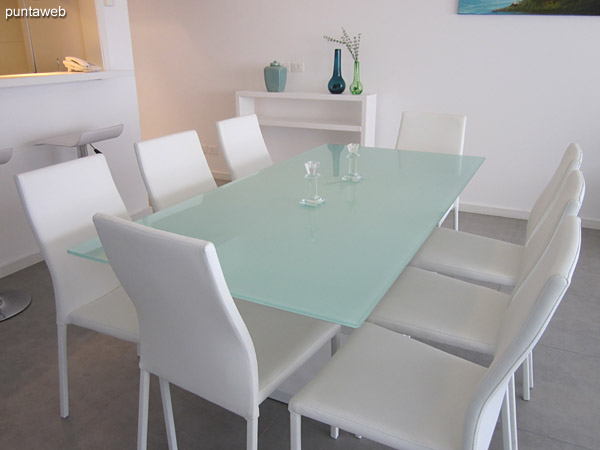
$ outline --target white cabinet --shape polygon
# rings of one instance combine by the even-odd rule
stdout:
[[[261,127],[271,127],[290,128],[310,130],[323,130],[353,133],[358,135],[360,139],[353,139],[349,138],[349,142],[359,142],[364,146],[375,146],[376,100],[376,94],[363,94],[359,95],[343,94],[336,95],[323,93],[291,92],[237,91],[236,96],[237,116],[257,113]]]

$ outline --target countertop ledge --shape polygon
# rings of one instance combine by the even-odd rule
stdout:
[[[64,83],[80,82],[96,80],[134,76],[134,70],[112,70],[110,71],[105,71],[85,73],[67,72],[56,72],[35,74],[11,75],[0,76],[0,88],[6,88]]]

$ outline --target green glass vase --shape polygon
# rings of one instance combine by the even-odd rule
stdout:
[[[358,95],[362,93],[364,88],[363,85],[360,80],[360,62],[358,61],[354,61],[354,77],[352,82],[350,86],[350,90],[351,94],[356,95]]]

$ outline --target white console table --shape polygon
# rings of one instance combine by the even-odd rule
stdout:
[[[298,92],[236,91],[236,98],[237,116],[257,114],[260,125],[266,127],[281,127],[305,129],[338,131],[358,133],[360,137],[360,143],[364,146],[375,146],[376,102],[376,94],[363,94],[359,95]]]

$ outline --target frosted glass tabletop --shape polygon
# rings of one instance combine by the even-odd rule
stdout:
[[[352,327],[359,327],[404,268],[484,161],[482,157],[453,155],[360,147],[357,159],[350,157],[346,146],[329,144],[322,146],[149,216],[139,221],[151,227],[214,242],[228,286],[235,297]],[[318,193],[326,201],[315,207],[301,205],[300,201],[308,196],[313,180],[305,178],[305,161],[319,161]],[[97,238],[69,250],[73,254],[100,261],[108,262]],[[359,182],[343,181],[351,164],[356,164],[356,171],[363,177]]]

